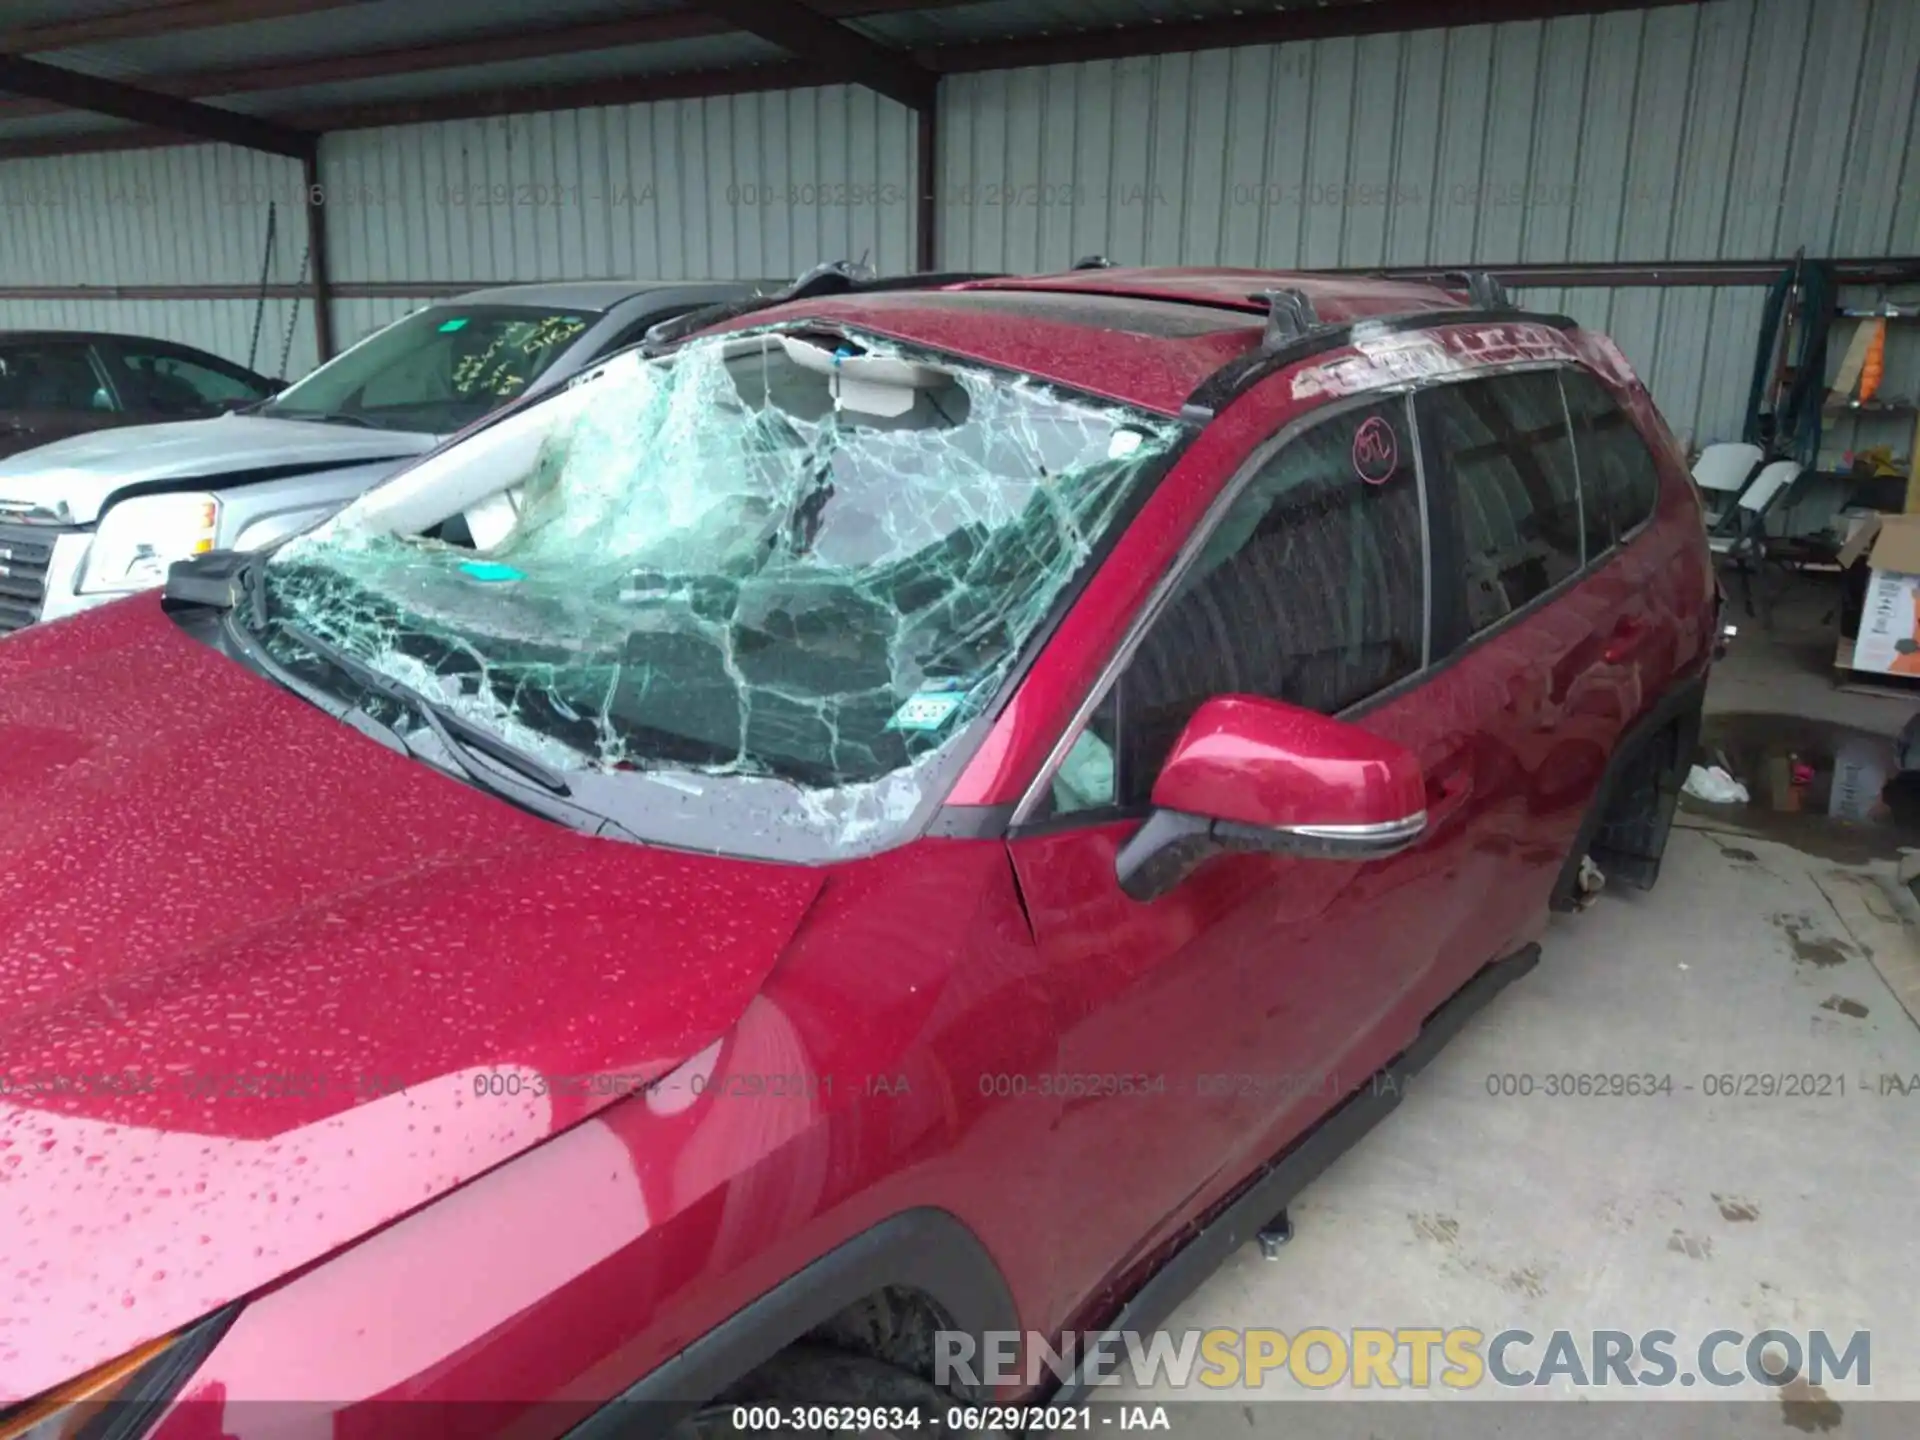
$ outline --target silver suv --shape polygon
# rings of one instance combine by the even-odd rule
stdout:
[[[556,386],[605,354],[638,341],[650,326],[710,305],[743,299],[761,287],[750,281],[651,284],[609,281],[502,286],[435,303],[371,335],[270,400],[216,418],[124,428],[58,440],[0,461],[0,634],[161,584],[174,561],[217,548],[249,549],[274,542],[315,522],[452,434],[512,399]]]

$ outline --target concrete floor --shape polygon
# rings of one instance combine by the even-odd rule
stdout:
[[[1688,815],[1672,838],[1662,882],[1653,893],[1609,893],[1588,913],[1555,920],[1540,965],[1475,1018],[1383,1124],[1309,1189],[1293,1209],[1297,1238],[1271,1262],[1246,1246],[1170,1320],[1168,1328],[1475,1327],[1483,1331],[1673,1330],[1682,1372],[1711,1330],[1872,1332],[1871,1388],[1668,1388],[1636,1397],[1707,1404],[1624,1403],[1619,1387],[1576,1397],[1615,1403],[1514,1405],[1516,1399],[1576,1399],[1567,1383],[1522,1393],[1483,1384],[1470,1397],[1510,1402],[1494,1408],[1405,1391],[1306,1390],[1282,1373],[1259,1391],[1227,1392],[1171,1411],[1175,1434],[1395,1435],[1920,1434],[1920,1402],[1920,1382],[1920,1094],[1884,1094],[1882,1076],[1920,1077],[1920,1032],[1881,972],[1920,997],[1912,899],[1895,885],[1890,857],[1847,867],[1787,844],[1734,832],[1721,817]],[[1810,714],[1892,736],[1918,702],[1839,694],[1828,681],[1833,642],[1817,629],[1826,597],[1811,590],[1784,606],[1772,638],[1751,624],[1715,680],[1709,708]],[[1570,1071],[1671,1074],[1672,1094],[1642,1098],[1493,1098],[1488,1076]],[[1723,1072],[1844,1076],[1844,1097],[1730,1098],[1705,1094],[1705,1077]],[[1176,1391],[1117,1391],[1112,1398],[1174,1400]],[[1311,1397],[1345,1404],[1266,1404]]]

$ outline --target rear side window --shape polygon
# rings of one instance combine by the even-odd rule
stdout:
[[[35,342],[0,346],[0,408],[65,412],[110,411],[118,409],[93,365],[84,342]]]
[[[1173,742],[1201,704],[1219,694],[1253,694],[1333,714],[1420,669],[1425,643],[1425,555],[1421,497],[1404,401],[1397,399],[1344,412],[1305,432],[1261,464],[1210,536],[1063,766],[1052,795],[1053,813],[1113,805],[1142,806]]]
[[[1470,633],[1491,627],[1578,571],[1582,563],[1582,523],[1579,481],[1557,374],[1541,370],[1441,386],[1423,392],[1416,401],[1430,463],[1449,480],[1438,493],[1451,495],[1458,514],[1466,622]]]
[[[176,351],[123,342],[116,345],[120,367],[115,379],[138,396],[142,407],[166,414],[195,414],[214,410],[224,403],[264,399],[266,392],[243,371],[221,368]]]
[[[1569,369],[1561,376],[1571,421],[1583,492],[1588,556],[1596,556],[1652,516],[1658,499],[1659,475],[1654,456],[1628,414],[1599,380],[1583,371]]]

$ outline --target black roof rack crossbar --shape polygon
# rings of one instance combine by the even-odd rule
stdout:
[[[1261,292],[1249,297],[1253,301],[1266,304],[1267,320],[1260,348],[1263,353],[1294,343],[1323,326],[1310,297],[1302,290],[1290,287]]]
[[[1446,287],[1465,290],[1475,308],[1483,310],[1510,311],[1517,308],[1502,281],[1491,272],[1482,270],[1445,272],[1441,277],[1443,282],[1459,282]]]
[[[647,355],[659,354],[697,331],[787,302],[833,295],[933,288],[970,281],[1005,278],[1002,272],[926,272],[877,278],[863,266],[842,260],[817,264],[781,290],[701,307],[656,324],[645,333],[642,350]]]
[[[1359,335],[1375,337],[1488,321],[1488,310],[1478,308],[1419,311],[1397,316],[1373,316],[1345,325],[1320,325],[1276,346],[1265,344],[1234,359],[1208,375],[1189,395],[1181,408],[1181,418],[1204,424],[1259,381],[1305,359],[1349,345]],[[1500,317],[1567,330],[1578,328],[1578,322],[1568,316],[1507,309]]]

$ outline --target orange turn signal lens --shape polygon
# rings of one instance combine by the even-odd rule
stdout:
[[[121,1397],[122,1392],[147,1364],[174,1344],[178,1336],[165,1336],[16,1407],[0,1413],[0,1440],[73,1440],[111,1402]]]

